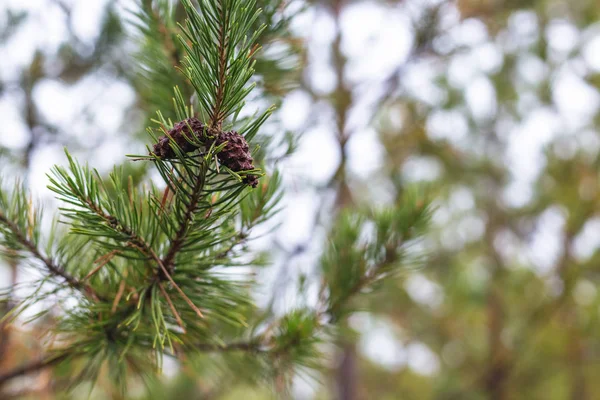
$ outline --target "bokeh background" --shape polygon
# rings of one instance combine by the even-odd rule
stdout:
[[[286,193],[278,227],[252,245],[271,252],[273,266],[263,271],[257,301],[284,311],[295,305],[298,276],[311,277],[325,242],[332,215],[341,208],[391,203],[401,195],[406,186],[421,183],[436,204],[432,227],[423,245],[428,256],[425,264],[384,285],[384,291],[350,319],[351,340],[330,352],[327,368],[318,376],[299,376],[292,395],[299,399],[600,399],[600,251],[600,90],[600,4],[595,0],[369,0],[261,1],[273,25],[256,68],[261,91],[249,108],[261,108],[267,100],[279,108],[266,127],[268,161],[282,172]],[[4,178],[20,177],[49,210],[57,207],[47,187],[46,173],[53,164],[65,162],[63,146],[104,173],[121,163],[141,180],[152,173],[126,159],[126,154],[141,154],[152,139],[143,131],[156,110],[170,105],[170,94],[156,91],[140,77],[144,45],[131,21],[139,4],[132,0],[1,0],[0,7],[0,168]],[[213,382],[181,376],[177,366],[166,364],[163,398],[182,396],[201,399],[272,398],[270,390],[245,387],[231,379]],[[40,325],[0,330],[0,371],[39,354]],[[26,388],[40,398],[55,398],[49,375],[40,375]],[[29,279],[11,263],[0,264],[0,287]],[[178,74],[167,61],[164,77],[178,84]]]

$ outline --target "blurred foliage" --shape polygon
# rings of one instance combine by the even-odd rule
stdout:
[[[449,43],[449,33],[439,27],[426,54],[407,63],[419,66],[436,65],[435,90],[441,91],[440,101],[424,102],[419,93],[410,92],[410,82],[400,82],[401,91],[378,111],[376,122],[386,158],[383,168],[372,177],[381,183],[388,180],[399,194],[407,183],[406,166],[416,159],[435,164],[437,171],[429,184],[436,189],[436,203],[440,206],[433,218],[434,228],[429,237],[430,260],[418,275],[435,293],[424,299],[414,294],[407,282],[389,282],[387,295],[375,298],[369,309],[402,333],[397,338],[403,344],[424,343],[433,354],[435,367],[428,374],[406,379],[415,373],[408,367],[395,368],[393,372],[366,360],[359,367],[364,378],[358,386],[363,398],[474,399],[592,399],[600,396],[600,387],[593,377],[598,374],[598,303],[597,243],[599,203],[598,107],[572,124],[563,104],[570,102],[561,95],[577,96],[576,89],[559,91],[560,80],[568,73],[597,96],[594,67],[571,68],[582,61],[582,51],[597,35],[596,23],[600,14],[600,8],[595,1],[483,1],[459,0],[455,5],[461,16],[455,26],[485,27],[486,40],[471,44]],[[498,63],[488,69],[476,67],[469,81],[457,82],[455,68],[474,68],[460,62],[475,62],[479,49],[490,44]],[[525,138],[549,127],[530,122],[540,112],[548,119],[552,133],[538,157],[533,143]],[[476,98],[467,95],[475,79],[490,88]],[[568,30],[572,35],[568,50],[556,44]],[[525,184],[523,169],[539,168]],[[477,113],[477,102],[485,104],[485,114]],[[453,125],[441,134],[440,122]],[[446,13],[455,6],[447,4],[439,10]]]

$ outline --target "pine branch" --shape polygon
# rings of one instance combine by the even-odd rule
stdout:
[[[53,356],[26,364],[9,371],[0,375],[0,387],[8,382],[13,379],[33,373],[37,372],[46,368],[57,364],[65,360],[73,355],[65,353],[57,356]]]
[[[12,380],[20,377],[25,376],[56,365],[69,358],[74,358],[82,356],[64,353],[57,356],[52,356],[25,364],[19,367],[13,369],[0,375],[0,387]],[[235,351],[250,352],[266,352],[261,349],[260,343],[253,341],[247,342],[235,342],[223,345],[219,345],[203,343],[193,345],[193,348],[201,352],[208,353],[235,352]]]
[[[227,258],[230,255],[234,248],[242,243],[246,240],[248,236],[245,232],[241,232],[237,235],[236,235],[234,239],[229,246],[217,254],[215,258],[218,260],[222,260]]]
[[[331,234],[329,247],[322,256],[321,265],[324,275],[324,281],[321,293],[328,296],[326,307],[323,312],[336,321],[344,314],[350,311],[345,308],[349,301],[366,287],[395,274],[408,260],[412,263],[421,261],[418,250],[412,255],[416,258],[411,258],[410,248],[422,235],[431,215],[431,207],[421,200],[417,192],[409,191],[401,203],[393,207],[372,212],[370,216],[354,212],[343,212]],[[361,237],[367,223],[372,223],[374,231],[371,239],[365,241]]]
[[[394,265],[399,259],[398,255],[395,253],[390,253],[389,257],[379,264],[375,266],[368,272],[352,287],[345,293],[345,297],[337,300],[331,304],[325,312],[327,314],[335,318],[335,317],[343,306],[347,304],[350,299],[366,287],[375,282],[379,277],[378,272],[386,268]]]
[[[75,289],[96,300],[100,300],[101,298],[92,287],[77,279],[65,271],[65,270],[62,266],[58,265],[50,258],[43,255],[34,243],[27,239],[16,224],[8,219],[4,214],[0,212],[0,223],[4,224],[9,229],[20,244],[37,259],[43,262],[43,263],[50,272],[57,277],[62,278],[71,288]]]
[[[183,71],[196,91],[200,105],[206,115],[210,116],[210,126],[218,129],[227,117],[241,109],[244,99],[255,86],[248,83],[254,72],[254,63],[252,57],[258,48],[255,44],[266,26],[262,25],[254,31],[253,26],[261,12],[256,6],[255,0],[199,0],[200,13],[189,0],[181,0],[189,18],[186,24],[187,29],[182,29],[184,37],[180,37],[180,41],[187,54],[184,60],[185,67]],[[255,121],[255,126],[261,123],[260,119]]]
[[[128,244],[137,249],[145,256],[156,260],[160,260],[143,238],[135,233],[133,229],[121,222],[118,218],[103,211],[102,208],[89,199],[78,195],[75,196],[91,211],[101,218],[109,227],[118,232],[125,235],[128,239]],[[69,185],[73,191],[73,193],[79,193],[76,189]]]
[[[196,210],[201,199],[201,196],[208,170],[206,161],[205,161],[201,170],[195,178],[195,183],[191,193],[189,203],[185,210],[183,218],[180,222],[180,226],[171,242],[168,252],[159,265],[162,264],[168,273],[172,274],[174,270],[174,261],[177,254],[181,249],[185,241],[188,230],[193,221]],[[162,274],[161,274],[161,278],[165,278]]]
[[[104,211],[88,199],[81,198],[80,200],[86,204],[90,210],[94,212],[106,222],[110,226],[117,231],[126,235],[129,239],[129,244],[140,251],[144,256],[156,262],[159,267],[157,275],[164,279],[168,279],[181,296],[196,313],[199,317],[203,317],[202,313],[181,289],[172,278],[165,264],[143,238],[139,236],[129,227],[120,222],[117,218],[104,212]],[[179,249],[184,239],[183,233],[181,237],[177,236],[181,242],[178,246]],[[189,224],[189,218],[193,218],[191,212],[185,222]],[[173,253],[173,258],[176,253],[176,249]],[[171,249],[176,248],[172,244]],[[187,224],[184,229],[187,231]]]
[[[226,0],[220,0],[221,22],[219,29],[218,58],[219,59],[218,70],[217,92],[216,93],[215,103],[211,113],[211,126],[220,130],[221,128],[223,118],[221,115],[221,107],[223,102],[226,80],[228,36],[226,29],[229,23],[227,9],[224,3]]]
[[[224,345],[220,345],[206,344],[204,343],[193,345],[193,348],[203,352],[213,353],[224,352],[240,351],[257,352],[264,352],[267,350],[261,349],[260,343],[255,341],[250,341],[248,342],[237,342],[231,343]]]

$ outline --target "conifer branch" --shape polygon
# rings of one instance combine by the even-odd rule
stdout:
[[[0,374],[0,387],[8,382],[13,379],[33,373],[37,372],[46,368],[57,364],[74,355],[64,353],[57,356],[53,356],[35,361],[29,363],[16,368],[7,372]]]
[[[161,260],[156,260],[159,264],[161,271],[171,283],[190,307],[194,310],[199,317],[202,318],[204,317],[202,313],[198,308],[189,298],[183,291],[176,283],[166,269],[164,265]]]
[[[351,298],[356,295],[362,290],[377,280],[378,278],[377,272],[389,266],[391,266],[397,261],[398,257],[394,253],[391,257],[380,264],[375,266],[371,271],[367,273],[352,287],[345,293],[345,297],[334,302],[328,307],[324,313],[329,315],[335,318],[343,306],[346,305]]]
[[[193,345],[193,348],[203,352],[211,353],[220,352],[244,351],[253,352],[265,352],[267,351],[261,348],[261,344],[256,341],[249,341],[247,342],[236,342],[223,345],[219,345],[202,343]]]
[[[132,229],[121,222],[118,218],[103,211],[103,210],[88,199],[79,199],[82,201],[88,206],[90,210],[97,214],[100,217],[112,228],[128,237],[128,244],[140,251],[145,256],[159,262],[160,260],[151,248],[142,237],[138,236]]]
[[[144,255],[157,263],[159,267],[158,277],[164,277],[170,281],[173,286],[185,301],[196,313],[201,318],[205,317],[200,310],[181,289],[173,279],[164,263],[146,242],[143,238],[135,234],[132,229],[124,225],[115,217],[106,213],[89,200],[85,199],[86,204],[100,217],[106,221],[111,227],[122,233],[126,234],[129,238],[129,244],[130,244]],[[179,238],[177,242],[181,241],[178,248],[173,253],[173,258],[183,242],[183,233],[181,237],[177,236]],[[185,231],[187,231],[187,223],[185,226]],[[176,248],[172,244],[171,249]],[[191,213],[189,218],[192,218]],[[189,223],[188,219],[185,220]]]
[[[201,196],[208,170],[205,159],[203,166],[195,179],[195,183],[190,196],[189,203],[185,210],[183,218],[180,222],[179,228],[171,242],[169,249],[165,257],[160,261],[159,266],[165,270],[165,273],[173,273],[174,269],[174,262],[177,254],[183,246],[189,228],[194,218],[195,212],[201,199]],[[162,271],[160,274],[161,278],[165,278]]]
[[[226,0],[220,0],[221,22],[219,29],[218,57],[219,61],[218,68],[219,73],[218,74],[217,89],[215,103],[211,115],[211,126],[214,128],[220,129],[222,124],[221,107],[223,102],[226,80],[228,37],[226,29],[229,23],[227,8],[223,3]]]
[[[27,238],[15,223],[9,220],[4,214],[0,212],[0,222],[8,228],[12,233],[17,241],[31,254],[37,259],[41,261],[51,273],[57,277],[62,278],[71,287],[96,300],[101,298],[92,287],[77,279],[71,275],[61,266],[57,264],[50,258],[42,254],[34,243]]]
[[[217,260],[221,260],[226,258],[230,255],[234,248],[244,242],[247,238],[248,237],[246,233],[242,232],[241,232],[237,235],[236,235],[234,239],[230,245],[215,256]]]
[[[183,331],[183,333],[187,333],[186,332],[183,321],[180,315],[177,311],[170,297],[164,288],[161,281],[158,284],[160,290],[167,302],[171,311],[176,319],[179,326]]]
[[[91,200],[79,195],[75,195],[87,208],[98,216],[103,220],[113,229],[120,233],[124,234],[127,238],[129,245],[138,250],[141,254],[157,263],[158,266],[157,275],[161,280],[165,278],[170,281],[173,286],[187,303],[196,313],[201,318],[203,318],[203,314],[176,283],[172,278],[164,262],[146,242],[143,238],[135,233],[132,228],[124,224],[116,217],[109,214]],[[203,168],[201,173],[197,179],[197,184],[195,188],[195,201],[191,202],[187,209],[184,220],[175,238],[165,259],[169,260],[171,266],[176,253],[180,250],[190,223],[193,218],[193,213],[200,199],[200,195],[202,190],[207,168]],[[73,193],[80,193],[75,188],[71,187]]]
[[[28,375],[56,365],[69,358],[81,357],[83,355],[78,355],[63,353],[57,356],[52,356],[25,364],[19,367],[13,369],[0,375],[0,387],[10,381],[19,377]],[[209,353],[228,352],[240,351],[251,352],[263,352],[266,350],[261,350],[259,342],[250,341],[248,342],[235,342],[223,345],[219,345],[203,343],[193,345],[193,348],[201,352]]]

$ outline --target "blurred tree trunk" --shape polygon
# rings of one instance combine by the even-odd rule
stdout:
[[[573,298],[575,286],[579,278],[579,274],[573,263],[573,257],[571,251],[576,233],[571,232],[568,227],[562,245],[563,255],[558,267],[558,271],[563,282],[563,292],[561,298],[561,309],[560,318],[565,329],[566,338],[565,357],[567,361],[570,391],[570,396],[571,400],[584,400],[588,399],[584,369],[585,369],[585,358],[584,360],[585,349],[584,342],[580,330],[579,310]]]
[[[347,60],[342,51],[341,46],[343,33],[340,24],[340,17],[344,4],[344,0],[334,0],[331,4],[331,11],[336,25],[336,35],[332,47],[333,66],[336,74],[336,87],[332,97],[332,104],[335,110],[336,126],[337,130],[336,134],[341,160],[330,186],[335,188],[336,192],[335,208],[334,213],[342,209],[353,205],[352,195],[347,178],[346,166],[347,162],[346,145],[350,137],[346,124],[348,112],[352,102],[352,91],[347,85],[345,71]],[[358,381],[356,344],[352,338],[342,337],[339,342],[340,352],[335,374],[336,378],[338,400],[354,400],[358,398],[357,393]],[[344,321],[341,325],[348,325]]]

